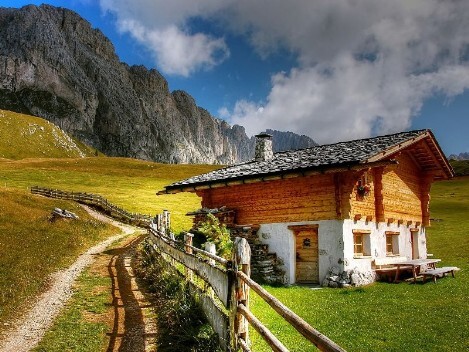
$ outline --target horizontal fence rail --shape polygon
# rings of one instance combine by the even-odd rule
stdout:
[[[229,297],[229,290],[228,292],[229,285],[228,281],[229,279],[227,273],[217,267],[212,265],[193,254],[187,253],[176,248],[171,245],[170,242],[163,237],[158,235],[154,230],[150,228],[149,231],[155,244],[165,253],[175,260],[179,262],[198,276],[205,282],[211,286],[226,308],[228,307]],[[199,251],[199,254],[203,254],[204,251]]]
[[[219,343],[224,351],[250,351],[249,330],[250,324],[267,343],[273,351],[289,351],[282,343],[249,309],[250,288],[255,292],[277,312],[280,316],[320,350],[330,352],[346,352],[341,347],[312,327],[257,283],[250,278],[250,267],[251,253],[249,245],[245,238],[236,238],[234,242],[232,259],[228,260],[217,256],[214,251],[205,251],[192,245],[193,234],[185,232],[184,241],[177,241],[174,235],[170,230],[170,213],[166,211],[153,217],[129,212],[116,206],[100,195],[78,192],[68,192],[35,186],[31,188],[31,193],[58,199],[72,200],[99,208],[112,217],[126,223],[147,228],[153,250],[162,257],[172,270],[184,276],[189,283],[192,292],[200,304],[209,322],[219,337]],[[182,265],[184,269],[182,274],[176,264]]]
[[[251,288],[280,315],[302,335],[321,351],[336,352],[346,352],[341,347],[312,327],[258,284],[250,278],[250,267],[251,253],[249,245],[244,238],[236,238],[233,247],[233,252],[231,260],[224,259],[211,252],[192,246],[193,233],[185,233],[185,241],[177,241],[163,220],[162,222],[157,215],[156,222],[151,224],[148,231],[154,248],[166,261],[170,265],[180,264],[184,267],[183,274],[191,287],[210,323],[219,337],[220,345],[224,351],[250,351],[249,330],[249,324],[253,327],[274,351],[289,351],[282,343],[249,309],[249,297]],[[199,285],[203,282],[203,290]]]
[[[220,347],[226,351],[230,350],[229,317],[228,312],[231,302],[231,290],[233,275],[230,270],[231,266],[231,262],[214,254],[192,246],[192,234],[186,233],[184,242],[175,240],[173,234],[167,231],[164,221],[158,226],[158,219],[156,223],[152,223],[148,229],[149,238],[152,243],[152,247],[166,262],[170,266],[176,267],[176,263],[184,267],[183,275],[189,283],[192,293],[196,298],[204,312],[207,319],[214,330],[218,334]]]
[[[99,195],[81,192],[71,192],[35,186],[31,187],[31,193],[57,199],[71,200],[102,209],[108,215],[122,222],[133,225],[143,227],[147,227],[150,225],[152,218],[150,215],[146,215],[135,213],[131,213],[113,204],[103,197]]]
[[[244,273],[239,271],[235,274],[252,289],[282,317],[300,333],[322,351],[333,352],[344,351],[343,349],[327,337],[312,327],[305,321],[276,298],[268,292]]]

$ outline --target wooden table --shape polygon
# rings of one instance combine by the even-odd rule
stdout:
[[[395,263],[396,267],[397,267],[394,282],[398,282],[398,276],[401,268],[402,269],[411,269],[413,274],[414,282],[416,282],[417,278],[417,270],[421,267],[419,266],[427,265],[431,267],[433,269],[435,269],[435,265],[436,263],[441,261],[441,259],[414,259],[416,260],[411,260]]]

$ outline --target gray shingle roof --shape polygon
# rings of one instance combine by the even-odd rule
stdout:
[[[393,147],[418,137],[429,130],[413,130],[415,131],[404,132],[388,135],[312,147],[305,149],[288,151],[275,153],[273,159],[266,161],[256,161],[254,160],[230,166],[204,174],[196,176],[177,182],[171,184],[165,187],[166,191],[191,186],[205,185],[221,181],[225,182],[228,181],[273,175],[297,171],[303,171],[315,169],[326,169],[336,167],[345,167],[365,163],[371,158]]]

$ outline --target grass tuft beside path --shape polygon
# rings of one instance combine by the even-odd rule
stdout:
[[[0,333],[3,327],[3,323],[16,316],[18,308],[24,305],[37,294],[45,289],[48,275],[53,272],[66,267],[74,261],[76,257],[94,244],[114,234],[118,231],[113,227],[101,223],[93,219],[76,203],[49,199],[33,196],[20,190],[0,188]],[[54,207],[65,208],[79,215],[80,219],[76,221],[59,220],[54,223],[49,222],[48,217]]]
[[[86,270],[79,278],[74,290],[75,292],[71,300],[61,314],[56,320],[53,326],[44,337],[39,344],[33,351],[40,352],[60,352],[65,351],[84,352],[99,351],[103,350],[106,343],[106,333],[110,330],[106,321],[94,321],[86,318],[86,314],[101,314],[110,309],[111,305],[108,287],[108,278],[94,275],[90,270]],[[98,291],[102,286],[104,290]]]

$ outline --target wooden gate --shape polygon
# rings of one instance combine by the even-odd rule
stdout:
[[[296,262],[295,266],[296,272],[295,277],[295,281],[299,283],[319,283],[318,246],[318,225],[297,225],[288,227],[294,232],[295,238]]]

